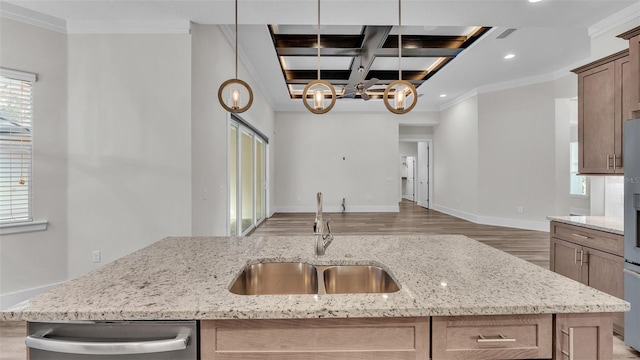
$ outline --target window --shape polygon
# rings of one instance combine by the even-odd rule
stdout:
[[[586,176],[582,176],[578,175],[578,142],[571,142],[570,145],[570,194],[572,195],[587,196],[587,180]]]
[[[6,69],[0,69],[0,225],[32,221],[32,147],[32,86],[36,79],[35,75]]]

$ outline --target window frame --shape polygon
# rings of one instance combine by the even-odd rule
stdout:
[[[29,106],[31,107],[30,122],[30,141],[28,146],[30,147],[30,154],[28,174],[27,202],[28,206],[26,218],[14,219],[4,219],[0,220],[0,235],[12,234],[26,232],[47,230],[48,221],[44,220],[34,221],[33,179],[34,139],[33,132],[34,104],[35,90],[37,79],[37,74],[5,68],[0,68],[0,76],[12,80],[25,82],[29,82],[31,87],[31,98]]]

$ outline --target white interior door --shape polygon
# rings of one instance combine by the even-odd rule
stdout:
[[[415,176],[414,172],[415,168],[414,164],[415,160],[414,156],[407,156],[407,177],[406,194],[405,198],[411,201],[415,201],[415,191],[414,180]]]
[[[417,204],[422,207],[429,208],[429,200],[430,196],[429,191],[429,151],[430,151],[428,142],[418,142],[418,158],[417,160],[418,164],[417,169],[418,187],[418,193],[417,195],[418,199]]]

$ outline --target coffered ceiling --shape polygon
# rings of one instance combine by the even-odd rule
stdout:
[[[360,99],[365,91],[365,98],[381,98],[386,85],[398,79],[402,68],[402,79],[410,82],[417,87],[434,75],[461,52],[488,31],[489,27],[404,27],[402,37],[402,61],[399,61],[398,27],[374,25],[366,26],[326,26],[320,30],[321,38],[320,58],[318,56],[317,35],[312,33],[311,26],[271,25],[268,27],[289,93],[292,99],[301,99],[305,85],[318,77],[317,69],[320,68],[320,77],[334,85],[337,95]],[[371,79],[372,86],[367,89],[357,88],[359,84]]]
[[[403,76],[417,83],[420,96],[416,110],[436,110],[473,90],[481,88],[497,88],[522,79],[547,79],[552,74],[568,73],[569,69],[588,62],[591,55],[591,33],[640,16],[640,0],[544,0],[534,3],[524,0],[402,0],[403,56],[402,62]],[[300,99],[295,98],[300,86],[315,76],[317,67],[316,48],[312,46],[317,30],[317,0],[239,0],[239,51],[258,87],[276,111],[305,111]],[[322,77],[331,78],[338,90],[347,89],[360,79],[357,70],[361,62],[366,71],[365,78],[379,77],[380,83],[370,89],[374,92],[386,83],[398,77],[397,41],[398,5],[397,0],[322,0],[321,33],[325,43],[321,60]],[[2,3],[54,17],[59,27],[70,33],[175,33],[176,29],[189,29],[189,24],[219,24],[233,45],[234,0],[10,0],[0,2],[0,10],[5,14],[14,10],[2,8]],[[339,99],[333,111],[388,112],[381,100]],[[517,29],[505,38],[499,37],[508,29]],[[509,52],[516,56],[509,60],[503,59]]]

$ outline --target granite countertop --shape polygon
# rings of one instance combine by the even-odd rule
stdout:
[[[628,311],[628,303],[459,234],[433,236],[336,236],[325,256],[313,256],[313,236],[265,237],[170,237],[115,261],[74,280],[65,283],[0,314],[0,320],[56,321],[67,320],[128,320],[145,319],[314,318],[379,317],[511,314],[606,312]],[[275,295],[245,296],[231,294],[227,288],[246,264],[265,261],[303,261],[313,264],[381,264],[390,271],[400,285],[400,291],[388,294],[318,295]]]
[[[618,217],[596,216],[548,216],[547,219],[553,221],[587,228],[621,235],[624,235],[624,219]]]

